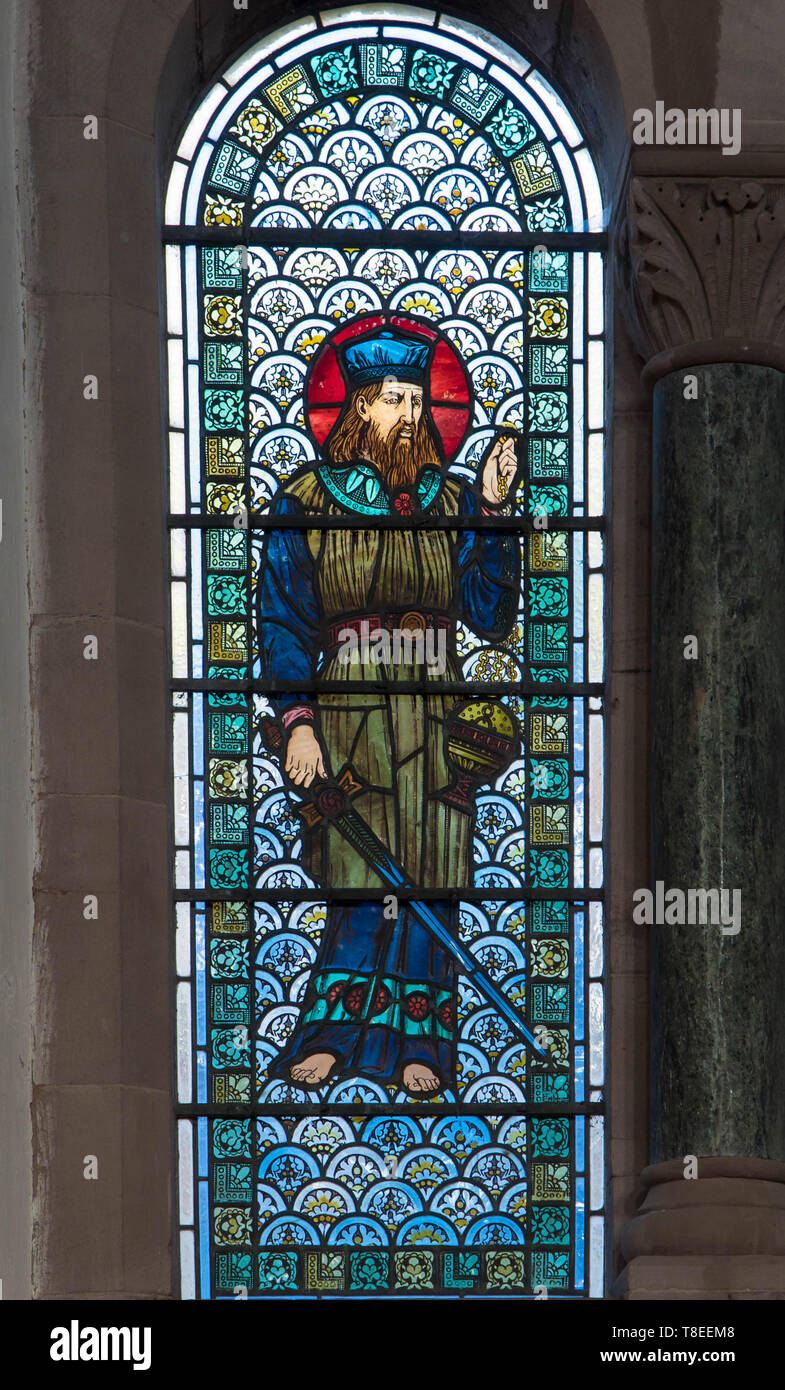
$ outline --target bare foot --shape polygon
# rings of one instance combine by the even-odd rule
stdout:
[[[302,1062],[291,1067],[290,1072],[293,1081],[302,1082],[308,1085],[318,1085],[326,1079],[335,1062],[335,1057],[331,1054],[313,1054]]]
[[[437,1090],[440,1084],[438,1077],[430,1067],[422,1063],[412,1063],[405,1066],[403,1073],[403,1083],[405,1088],[411,1092],[431,1093]]]

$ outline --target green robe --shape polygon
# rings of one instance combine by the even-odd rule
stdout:
[[[280,697],[284,715],[310,710],[333,777],[349,764],[364,786],[352,804],[416,886],[444,891],[445,901],[433,904],[456,931],[456,903],[446,895],[472,884],[472,815],[442,799],[456,779],[445,758],[444,720],[463,696],[394,692],[397,682],[443,683],[461,679],[454,650],[456,620],[461,617],[486,635],[501,637],[514,621],[518,594],[514,545],[500,533],[470,531],[480,503],[453,479],[432,474],[428,502],[431,514],[460,518],[466,531],[412,528],[308,528],[308,516],[340,518],[348,510],[314,467],[298,475],[278,494],[272,513],[302,519],[303,527],[270,529],[258,583],[261,671],[279,682],[279,689],[318,676],[340,688],[307,701],[294,695]],[[319,1052],[332,1053],[339,1064],[330,1075],[358,1075],[399,1084],[407,1062],[427,1062],[448,1089],[455,1085],[456,970],[450,952],[432,938],[403,902],[397,915],[382,912],[383,880],[328,820],[305,833],[304,863],[316,880],[331,889],[369,889],[368,900],[329,903],[325,928],[298,1024],[270,1073],[287,1079],[292,1063]],[[348,621],[377,614],[398,626],[408,611],[448,624],[446,669],[440,672],[421,661],[376,664],[356,653],[348,663],[339,658],[336,636]],[[339,689],[350,680],[368,685],[359,691]],[[370,470],[359,464],[348,476],[365,478]]]
[[[319,695],[317,703],[321,736],[334,774],[348,761],[368,789],[355,798],[355,808],[415,882],[426,888],[463,886],[471,883],[471,817],[438,798],[454,779],[444,755],[443,718],[461,700],[443,695],[396,694],[382,688],[399,682],[459,680],[460,674],[448,643],[447,670],[438,675],[427,663],[374,664],[357,656],[345,664],[334,650],[318,673],[327,681],[366,681],[380,690]],[[454,533],[429,529],[369,529],[365,530],[327,529],[307,531],[307,543],[313,559],[319,606],[328,628],[348,615],[417,609],[449,615],[454,607]],[[332,887],[380,887],[382,880],[332,825],[324,836],[315,835],[309,848],[309,870]],[[306,513],[339,517],[343,510],[312,471],[291,482],[284,493],[299,500]],[[431,510],[438,515],[457,515],[459,484],[448,478]]]

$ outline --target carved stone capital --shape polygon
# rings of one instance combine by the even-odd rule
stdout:
[[[645,362],[644,379],[653,380],[683,366],[722,361],[750,362],[785,369],[785,184],[723,178],[706,180],[633,178],[630,182],[626,214],[619,230],[619,276],[625,293],[628,327]]]

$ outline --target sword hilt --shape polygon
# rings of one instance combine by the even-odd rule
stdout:
[[[303,795],[303,789],[296,786],[287,778],[290,788],[298,793],[299,800],[293,804],[296,810],[310,828],[324,820],[335,821],[349,808],[352,799],[365,789],[365,785],[358,777],[350,765],[346,764],[337,778],[315,780],[305,790],[309,795]]]
[[[281,756],[285,743],[285,733],[278,719],[264,714],[259,721],[262,740],[269,751],[280,759],[281,773],[288,791],[295,794],[297,799],[292,802],[294,808],[310,828],[324,819],[335,820],[346,810],[353,798],[365,789],[365,785],[348,762],[337,776],[313,780],[307,788],[298,785],[286,774],[285,761]]]

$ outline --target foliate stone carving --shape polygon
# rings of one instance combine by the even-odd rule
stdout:
[[[633,178],[630,183],[627,213],[620,230],[620,278],[626,293],[628,325],[640,354],[648,361],[659,358],[664,371],[686,362],[697,347],[694,360],[745,360],[785,366],[785,185],[716,177],[708,180]]]

